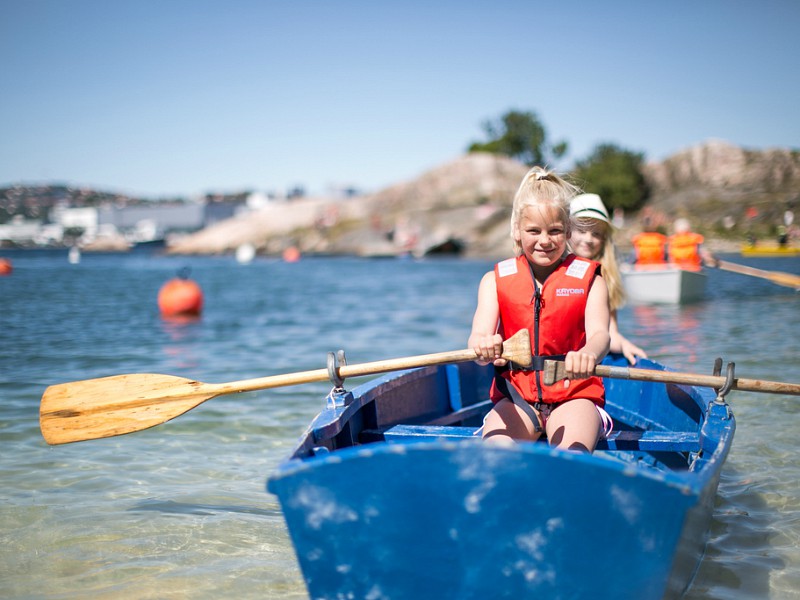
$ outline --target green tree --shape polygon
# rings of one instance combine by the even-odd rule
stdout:
[[[469,152],[487,152],[506,155],[516,159],[530,166],[547,164],[549,159],[557,159],[563,156],[567,150],[567,143],[563,141],[550,145],[547,140],[546,130],[536,114],[532,112],[523,112],[511,110],[497,120],[484,122],[483,128],[489,140],[485,142],[474,142],[468,147]]]
[[[577,162],[571,174],[573,180],[587,192],[599,194],[609,210],[620,208],[628,210],[640,208],[649,195],[649,189],[643,176],[641,168],[644,158],[643,154],[623,149],[611,143],[597,145],[587,159]]]

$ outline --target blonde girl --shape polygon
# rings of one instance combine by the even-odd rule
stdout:
[[[607,289],[597,262],[579,258],[567,252],[567,241],[570,233],[569,202],[578,190],[554,173],[535,166],[525,176],[514,198],[510,232],[516,256],[500,262],[482,278],[478,292],[478,302],[468,343],[484,364],[493,363],[497,371],[491,395],[494,405],[484,421],[483,437],[489,441],[507,443],[514,440],[535,440],[545,434],[552,445],[573,450],[592,451],[602,431],[605,400],[602,379],[593,375],[595,367],[607,353],[609,345],[609,310]],[[524,328],[528,329],[532,344],[533,369],[526,369],[500,358],[503,340]],[[551,385],[544,384],[541,369],[547,357],[563,359],[568,379]]]
[[[570,204],[571,232],[569,243],[570,249],[578,256],[601,262],[603,277],[607,284],[610,314],[610,351],[624,355],[631,364],[635,364],[636,356],[647,357],[645,352],[622,335],[618,327],[617,312],[625,304],[625,295],[612,237],[613,231],[608,212],[600,197],[595,194],[582,194],[573,198]]]

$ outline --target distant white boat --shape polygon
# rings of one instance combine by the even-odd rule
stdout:
[[[70,264],[78,264],[81,259],[81,252],[77,246],[72,246],[68,253],[68,260]]]
[[[644,268],[631,267],[622,271],[623,284],[625,289],[628,301],[632,304],[681,304],[695,302],[703,299],[705,295],[706,282],[707,276],[701,271],[694,271],[682,269],[672,264],[667,264],[662,267],[657,265]]]
[[[255,247],[251,244],[247,243],[239,246],[236,251],[236,260],[241,264],[248,264],[254,259],[256,252]]]

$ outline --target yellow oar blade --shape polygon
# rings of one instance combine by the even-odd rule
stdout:
[[[792,288],[796,290],[800,290],[800,276],[780,271],[769,271],[720,260],[717,265],[720,269],[760,278],[768,280],[776,284]]]
[[[154,374],[127,374],[48,386],[42,398],[40,408],[40,426],[45,441],[52,445],[119,435],[156,426],[184,413],[216,395],[215,386],[174,376]]]
[[[308,371],[218,384],[209,384],[173,376],[154,374],[128,374],[61,384],[50,386],[43,395],[40,407],[40,427],[44,438],[50,444],[60,444],[120,435],[153,427],[181,415],[205,401],[220,395],[247,392],[277,387],[324,381],[331,377],[327,368]],[[476,356],[474,349],[462,350],[365,363],[358,365],[343,365],[337,369],[340,377],[354,377],[410,368],[474,360]],[[522,330],[504,342],[502,357],[528,366],[531,361],[530,343],[527,330]]]
[[[776,284],[794,288],[795,289],[800,289],[800,276],[782,272],[773,271],[770,278]]]

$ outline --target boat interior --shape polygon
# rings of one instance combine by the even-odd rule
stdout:
[[[491,368],[469,362],[435,367],[426,367],[385,375],[347,391],[343,385],[335,386],[329,395],[327,407],[314,421],[301,439],[293,454],[294,458],[304,459],[346,448],[376,443],[411,443],[417,441],[478,439],[482,420],[491,407],[489,393],[493,372]],[[652,382],[606,379],[607,410],[614,420],[613,432],[598,442],[596,453],[614,460],[644,464],[659,470],[678,471],[696,470],[713,454],[719,436],[703,428],[707,412],[714,403],[715,394],[712,390]],[[625,358],[612,356],[606,359],[605,364],[622,365]],[[641,367],[663,370],[663,366],[645,360]]]

